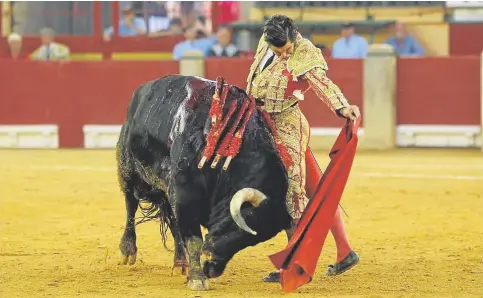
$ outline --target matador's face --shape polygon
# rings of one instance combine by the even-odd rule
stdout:
[[[284,59],[286,59],[293,53],[295,45],[293,42],[289,41],[287,41],[287,42],[284,46],[280,47],[276,47],[272,45],[271,44],[270,49],[274,52],[277,57]]]

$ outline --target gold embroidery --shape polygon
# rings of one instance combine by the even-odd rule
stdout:
[[[304,74],[310,70],[316,67],[320,67],[324,70],[328,70],[328,66],[320,50],[312,44],[312,42],[306,39],[302,38],[300,34],[297,37],[296,45],[294,52],[288,60],[287,68],[292,74],[296,78]]]
[[[333,111],[350,105],[345,98],[339,87],[330,80],[327,76],[325,71],[321,67],[317,67],[305,73],[304,78],[308,80],[308,82],[311,87],[316,93],[319,98]]]
[[[268,47],[268,43],[265,42],[263,34],[259,41],[257,48],[257,52],[256,52],[254,61],[251,66],[249,74],[247,78],[247,93],[251,93],[253,77],[255,73],[259,74],[259,67],[258,67],[261,61],[265,55],[269,46]]]
[[[287,109],[280,113],[270,115],[274,121],[277,132],[282,142],[287,149],[293,162],[293,166],[288,170],[289,184],[286,201],[287,209],[292,218],[297,219],[301,216],[308,202],[308,200],[305,189],[306,172],[305,157],[305,153],[307,149],[309,136],[309,124],[298,106]]]
[[[265,102],[263,109],[270,113],[275,112],[280,112],[297,101],[293,99],[287,99],[285,94],[290,80],[282,74],[286,67],[287,60],[277,59],[273,61],[271,65],[261,72],[257,70],[258,74],[254,79],[251,85],[251,94]],[[284,103],[288,101],[288,106]]]

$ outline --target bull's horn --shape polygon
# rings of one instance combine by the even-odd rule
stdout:
[[[241,211],[241,207],[244,202],[250,202],[254,207],[258,207],[261,203],[263,201],[268,198],[262,193],[258,190],[251,188],[243,188],[236,193],[232,198],[230,204],[230,209],[231,215],[236,224],[243,230],[256,236],[257,232],[251,229],[246,223],[242,216]]]

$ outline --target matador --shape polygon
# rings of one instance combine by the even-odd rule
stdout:
[[[319,48],[315,47],[311,41],[302,37],[294,23],[289,17],[282,15],[275,15],[266,22],[247,80],[247,93],[255,97],[258,105],[270,115],[274,122],[276,131],[289,153],[292,160],[292,165],[288,170],[289,185],[286,201],[287,209],[292,219],[291,227],[286,230],[289,240],[309,200],[306,190],[306,177],[312,173],[306,171],[305,157],[308,147],[310,132],[309,124],[298,104],[299,100],[303,100],[305,91],[312,89],[323,102],[339,117],[354,119],[361,115],[357,106],[350,105],[337,85],[332,82],[327,76],[328,66]],[[359,257],[349,244],[339,209],[335,215],[331,229],[337,248],[337,261],[328,267],[327,275],[332,276],[340,274],[348,270],[358,263]],[[273,272],[263,279],[267,282],[280,282],[280,272]]]

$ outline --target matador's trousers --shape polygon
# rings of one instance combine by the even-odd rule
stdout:
[[[281,140],[286,147],[293,161],[293,166],[288,171],[288,189],[286,201],[288,212],[293,219],[299,219],[301,216],[309,200],[307,196],[305,188],[306,178],[306,169],[305,156],[308,145],[310,134],[310,128],[307,120],[301,111],[298,105],[296,105],[287,109],[280,113],[274,113],[270,115],[274,121],[277,132]]]

